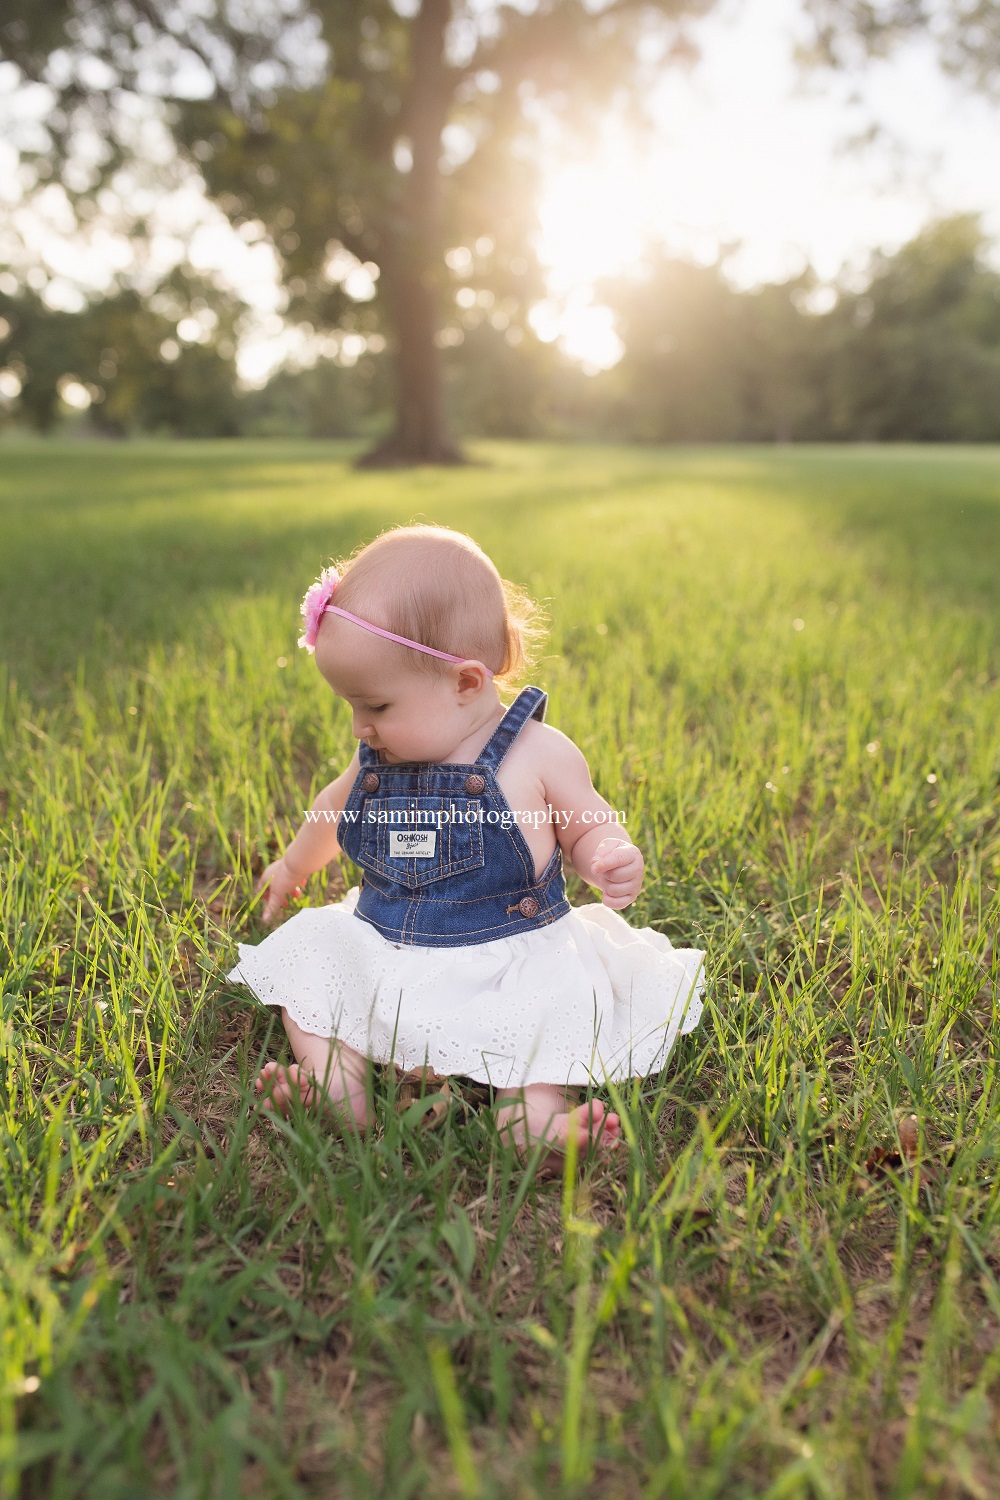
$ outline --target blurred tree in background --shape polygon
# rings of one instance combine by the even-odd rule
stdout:
[[[616,310],[626,354],[606,382],[615,388],[611,417],[614,426],[640,440],[789,440],[815,425],[821,322],[806,313],[806,299],[812,287],[811,273],[752,292],[738,293],[726,282],[721,265],[705,267],[660,256],[648,263],[645,276],[605,288],[603,296]]]
[[[922,35],[933,41],[944,69],[973,87],[995,97],[1000,73],[1000,3],[996,0],[805,0],[805,11],[814,24],[812,49],[807,49],[807,59],[842,69],[854,68],[863,57],[885,56],[903,40]]]
[[[514,345],[485,316],[443,351],[445,402],[456,431],[483,436],[599,436],[637,441],[1000,440],[1000,274],[988,262],[989,245],[975,216],[959,216],[931,225],[894,255],[876,255],[863,288],[842,291],[831,309],[816,312],[814,279],[808,271],[783,283],[740,292],[727,283],[722,264],[704,267],[651,252],[639,274],[600,289],[615,311],[626,352],[617,366],[594,377],[528,331]],[[12,374],[22,393],[5,401],[7,416],[46,431],[56,419],[67,381],[85,389],[92,401],[88,420],[104,436],[158,430],[183,435],[370,436],[378,430],[391,406],[390,366],[384,355],[362,354],[350,368],[326,359],[307,370],[281,372],[261,391],[238,394],[232,355],[233,304],[197,280],[177,273],[148,301],[125,292],[76,314],[53,312],[29,294],[0,301],[0,387]],[[197,343],[181,344],[176,338],[178,326]]]
[[[299,436],[313,438],[373,437],[384,427],[386,416],[391,407],[392,387],[388,360],[364,354],[349,368],[331,360],[322,360],[312,367],[297,371],[281,370],[261,389],[243,395],[240,405],[242,430],[252,436]]]
[[[210,194],[236,226],[259,220],[274,240],[291,298],[290,314],[320,329],[386,326],[395,367],[393,432],[370,456],[370,462],[455,461],[459,456],[445,418],[438,344],[447,247],[489,243],[495,293],[510,303],[509,320],[522,316],[533,293],[527,233],[532,223],[537,152],[532,149],[542,117],[584,134],[602,105],[616,98],[638,112],[637,75],[684,52],[682,19],[709,10],[715,0],[541,0],[533,8],[497,0],[422,0],[418,7],[381,0],[282,0],[278,3],[178,0],[6,0],[0,19],[0,52],[28,78],[45,83],[60,100],[49,126],[53,155],[65,165],[82,130],[97,133],[105,143],[104,160],[88,192],[121,161],[124,137],[119,126],[124,96],[163,101],[179,149],[197,163]],[[360,309],[343,294],[348,276],[360,269],[378,290],[369,307]]]
[[[1000,438],[1000,275],[987,261],[990,247],[975,216],[959,216],[931,225],[894,255],[875,256],[864,289],[841,292],[832,310],[813,312],[815,286],[808,272],[787,282],[740,294],[727,285],[720,266],[704,268],[663,258],[647,268],[647,279],[605,288],[605,297],[617,307],[626,352],[620,364],[596,384],[613,388],[604,419],[607,430],[641,440],[931,440],[994,441]]]
[[[894,256],[877,256],[867,289],[842,299],[828,321],[829,348],[822,367],[827,422],[831,436],[878,440],[1000,440],[1000,276],[986,262],[988,246],[975,216],[961,216],[930,226]]]
[[[87,411],[90,424],[101,436],[120,437],[139,430],[191,437],[236,435],[241,430],[233,329],[239,303],[219,293],[211,284],[177,271],[144,301],[131,289],[95,302],[79,313],[53,311],[27,289],[14,296],[0,294],[0,360],[5,366],[0,392],[6,382],[8,412],[21,415],[37,431],[48,432],[66,408]]]
[[[100,192],[136,148],[129,121],[150,110],[168,125],[181,159],[196,165],[210,195],[248,241],[265,234],[275,249],[288,299],[287,320],[328,353],[308,369],[285,368],[261,392],[239,392],[234,372],[240,305],[206,280],[178,271],[153,289],[125,285],[79,312],[55,311],[36,293],[0,276],[0,421],[49,430],[70,413],[105,437],[147,431],[184,435],[281,434],[387,437],[368,455],[373,462],[454,461],[460,453],[451,432],[517,436],[599,434],[646,441],[848,439],[992,440],[1000,436],[998,372],[1000,285],[978,222],[966,216],[932,226],[896,254],[874,257],[865,288],[841,288],[832,308],[819,301],[811,273],[747,293],[733,290],[722,263],[697,266],[650,249],[641,274],[600,289],[616,316],[625,356],[615,368],[591,379],[533,331],[526,315],[545,290],[532,250],[540,136],[553,126],[579,141],[598,128],[605,105],[640,120],[642,81],[685,57],[684,20],[710,11],[715,0],[538,0],[533,7],[501,0],[51,0],[5,0],[0,11],[0,55],[53,93],[45,145],[34,148],[39,173],[56,166],[79,219],[97,212]],[[811,61],[849,68],[915,34],[932,38],[947,69],[977,89],[994,90],[1000,67],[1000,0],[802,0],[813,27]]]

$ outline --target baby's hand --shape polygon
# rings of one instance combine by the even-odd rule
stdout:
[[[265,925],[271,925],[289,896],[301,897],[303,893],[298,880],[288,869],[283,857],[271,863],[262,873],[255,884],[255,893],[268,889],[262,913],[262,919]]]
[[[599,843],[592,859],[593,882],[603,891],[603,904],[615,910],[620,910],[635,900],[641,888],[644,872],[644,861],[640,850],[630,842],[608,837]]]

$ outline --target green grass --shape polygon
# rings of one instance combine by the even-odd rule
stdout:
[[[1000,1287],[997,1092],[1000,452],[991,449],[691,450],[482,446],[482,467],[387,476],[353,473],[338,445],[6,446],[2,454],[0,809],[4,822],[0,1349],[0,1495],[33,1497],[586,1496],[707,1500],[997,1496]],[[550,719],[583,746],[601,792],[624,809],[648,859],[646,888],[628,918],[709,950],[710,994],[700,1029],[679,1043],[663,1076],[615,1094],[629,1146],[612,1166],[589,1162],[563,1184],[517,1170],[483,1112],[459,1095],[434,1129],[384,1081],[379,1130],[367,1143],[336,1140],[302,1115],[265,1125],[252,1109],[254,1070],[284,1043],[270,1015],[223,979],[239,940],[263,935],[251,902],[253,869],[288,837],[309,797],[349,755],[350,723],[296,643],[298,598],[323,561],[389,524],[423,518],[469,530],[510,576],[548,603],[552,633],[532,678],[550,690]],[[342,888],[334,871],[310,884],[311,902]]]

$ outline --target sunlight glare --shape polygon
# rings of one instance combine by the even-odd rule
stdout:
[[[550,288],[557,293],[593,283],[603,277],[614,275],[639,258],[641,252],[650,184],[644,164],[625,141],[608,148],[597,162],[561,168],[550,176],[544,187],[539,212],[541,232],[537,250],[542,264],[550,269]]]
[[[539,208],[540,233],[537,244],[538,259],[546,269],[549,297],[533,309],[529,320],[542,341],[558,340],[564,352],[581,363],[586,373],[595,374],[617,363],[623,352],[611,309],[594,302],[594,288],[603,279],[617,276],[639,260],[648,226],[649,169],[625,137],[609,135],[596,160],[560,167],[547,174]]]

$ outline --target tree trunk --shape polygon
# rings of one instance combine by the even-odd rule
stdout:
[[[464,462],[461,451],[450,435],[445,421],[440,355],[435,340],[438,319],[437,284],[442,260],[439,161],[441,134],[448,117],[454,85],[444,53],[446,29],[451,15],[451,0],[424,0],[413,25],[409,84],[402,114],[402,129],[411,136],[412,164],[383,260],[382,280],[394,336],[396,419],[392,434],[359,461],[359,467],[386,467],[419,464],[452,464]]]

